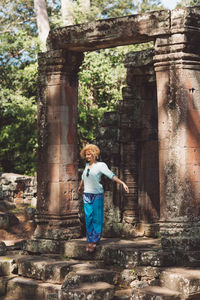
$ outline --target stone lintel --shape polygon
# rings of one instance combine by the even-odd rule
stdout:
[[[71,26],[54,29],[50,31],[47,41],[47,45],[48,49],[66,49],[74,51],[92,51],[100,49],[125,45],[148,42],[154,40],[155,35],[156,36],[170,33],[170,10],[162,10],[153,12],[134,15],[118,18],[113,18],[105,20],[101,20],[94,22]]]
[[[154,41],[157,36],[165,36],[176,33],[192,32],[195,34],[200,32],[199,23],[200,25],[200,9],[197,5],[197,7],[175,9],[174,11],[165,10],[150,12],[142,14],[131,15],[124,17],[116,18],[112,18],[105,20],[99,20],[95,22],[80,24],[54,29],[50,31],[47,41],[47,48],[50,49],[69,49],[68,50],[81,52],[114,47],[118,46],[141,43],[152,41]]]

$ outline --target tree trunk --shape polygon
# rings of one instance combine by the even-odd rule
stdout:
[[[73,0],[61,0],[61,9],[63,25],[67,26],[69,25],[73,25],[74,21],[73,23]]]
[[[45,46],[48,35],[50,29],[48,16],[47,11],[46,4],[45,0],[34,0],[34,7],[36,15],[37,21],[38,30],[39,34],[39,38],[42,43],[42,46]]]
[[[89,9],[90,11],[90,7],[91,3],[90,2],[92,1],[88,0],[84,0],[83,3],[84,1],[84,6],[88,12]]]

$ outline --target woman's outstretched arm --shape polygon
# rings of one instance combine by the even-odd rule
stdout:
[[[123,187],[126,192],[129,193],[129,189],[127,185],[115,175],[113,178],[114,181],[120,184],[122,184]]]

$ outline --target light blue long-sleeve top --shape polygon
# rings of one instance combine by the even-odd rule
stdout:
[[[89,168],[89,163],[87,163],[84,170],[82,175],[82,179],[84,182],[84,193],[99,194],[103,193],[104,191],[102,184],[100,182],[102,174],[103,174],[109,178],[110,179],[112,179],[115,175],[108,167],[106,163],[102,162],[96,162]]]

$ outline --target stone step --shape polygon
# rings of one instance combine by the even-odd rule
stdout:
[[[0,257],[0,276],[8,276],[14,273],[17,273],[17,267],[13,259],[12,259],[8,257]]]
[[[174,255],[167,247],[162,250],[160,239],[138,237],[132,240],[128,240],[113,238],[106,238],[102,239],[95,252],[92,254],[85,251],[86,243],[86,239],[83,238],[66,241],[57,241],[41,239],[27,240],[23,245],[23,250],[28,251],[30,254],[35,253],[42,254],[49,253],[47,254],[55,253],[69,257],[67,258],[90,260],[88,259],[105,259],[107,264],[113,264],[116,260],[118,265],[125,267],[144,266],[150,265],[155,267],[186,266],[200,267],[200,256],[199,251],[187,251]]]
[[[23,244],[23,249],[31,254],[56,254],[61,254],[62,247],[60,241],[55,240],[41,239],[34,240],[28,239],[24,245]]]
[[[161,250],[160,239],[141,238],[137,238],[133,240],[127,240],[112,238],[107,238],[102,239],[99,245],[98,244],[94,253],[88,253],[85,248],[87,244],[86,240],[82,238],[83,239],[75,239],[67,241],[54,241],[41,239],[32,240],[28,240],[25,245],[23,249],[31,253],[58,253],[71,259],[86,260],[104,260],[106,264],[111,265],[116,264],[122,267],[127,268],[132,268],[139,265],[142,266],[151,266],[158,267],[175,266],[175,258],[172,252]]]
[[[18,272],[18,263],[19,259],[23,258],[27,258],[28,257],[27,255],[23,255],[19,254],[19,251],[16,252],[9,255],[10,254],[6,254],[6,256],[0,256],[0,276],[8,276],[12,274],[17,274]]]
[[[115,272],[111,271],[112,270],[100,269],[85,269],[81,270],[80,268],[80,270],[69,272],[66,276],[62,285],[62,288],[65,289],[78,286],[83,283],[106,282],[107,283],[113,284],[115,281]]]
[[[51,283],[61,284],[64,280],[67,274],[72,271],[75,271],[80,278],[82,278],[82,281],[87,281],[87,277],[88,278],[93,275],[93,278],[96,278],[96,281],[102,281],[103,277],[105,278],[107,282],[113,282],[113,278],[115,274],[114,272],[98,268],[103,264],[100,262],[87,262],[83,261],[83,262],[76,260],[60,261],[53,258],[46,257],[42,256],[41,257],[35,256],[27,256],[21,258],[17,260],[18,270],[18,274],[22,276]]]
[[[170,268],[168,269],[167,269],[162,272],[160,277],[161,285],[181,293],[183,295],[184,299],[200,299],[200,269],[194,268]]]
[[[86,270],[91,269],[95,269],[104,268],[105,266],[103,261],[98,261],[98,260],[96,261],[79,261],[79,263],[71,265],[70,270],[73,271],[85,270],[86,268]]]
[[[96,250],[93,254],[85,252],[86,241],[82,239],[73,240],[65,242],[63,246],[63,252],[66,257],[73,259],[90,259],[96,260],[100,259],[105,261],[103,262],[108,265],[112,265],[114,264],[124,268],[133,268],[136,266],[154,266],[152,267],[170,266],[174,265],[174,257],[171,252],[163,252],[160,247],[159,240],[153,239],[138,239],[134,241],[130,240],[104,239],[97,245]]]
[[[95,269],[93,270],[89,269],[87,270],[81,270],[76,272],[77,275],[80,276],[82,282],[92,282],[103,281],[112,284],[115,282],[115,277],[116,273],[115,272],[111,270],[101,269]]]
[[[11,297],[2,296],[1,298],[0,296],[0,300],[20,300],[17,298],[13,298],[13,296]]]
[[[24,245],[26,242],[25,240],[21,240],[19,241],[10,241],[11,244],[9,245],[7,245],[7,254],[10,253],[12,253],[18,250],[22,250]],[[9,244],[8,242],[7,244]]]
[[[138,289],[132,291],[132,295],[130,299],[133,300],[153,300],[151,299],[160,300],[182,300],[181,294],[175,291],[173,291],[164,287],[156,286],[148,286],[150,287],[146,287]]]
[[[7,280],[7,284],[3,293],[1,289],[1,295],[2,299],[9,299],[15,300],[13,299],[28,300],[48,300],[52,299],[58,300],[56,299],[62,300],[75,299],[76,295],[83,297],[84,300],[87,295],[88,300],[91,294],[93,298],[89,299],[113,299],[114,291],[114,286],[108,283],[104,282],[97,282],[93,283],[89,282],[80,284],[79,287],[67,289],[61,289],[61,285],[59,285],[44,283],[30,279],[22,277],[15,277],[15,278]]]
[[[89,280],[88,276],[88,282],[81,283],[74,287],[67,285],[69,287],[63,286],[61,291],[61,285],[57,284],[48,283],[46,282],[44,283],[38,280],[34,280],[32,279],[19,276],[6,276],[1,278],[0,285],[0,300],[16,300],[14,299],[21,300],[60,300],[77,299],[74,297],[83,297],[83,299],[95,299],[113,299],[114,291],[114,286],[106,282],[102,282],[100,281],[96,282],[92,282],[93,279]]]
[[[1,296],[1,297],[5,297],[2,299],[10,299],[15,300],[13,299],[28,300],[56,300],[60,299],[61,285],[52,284],[48,283],[42,283],[39,281],[17,276],[13,278],[9,277],[5,278],[1,277],[1,282],[3,278],[5,284],[4,289],[0,288]]]
[[[7,287],[8,281],[13,279],[17,277],[16,275],[13,275],[9,276],[4,276],[0,277],[0,297],[4,297],[6,295],[7,291]]]
[[[103,269],[103,262],[99,261],[89,261],[67,260],[69,261],[60,260],[60,257],[52,256],[42,256],[18,255],[0,257],[0,276],[8,276],[13,274],[17,274],[21,276],[38,280],[45,282],[60,284],[64,281],[65,276],[72,271],[78,272],[78,276],[82,277],[83,281],[87,281],[87,278],[91,275],[98,281],[102,281],[104,276],[108,282],[113,282],[114,272]]]
[[[121,290],[117,290],[115,291],[113,300],[127,300],[131,299],[132,291],[131,289],[119,289]]]
[[[18,274],[22,276],[51,283],[61,284],[63,281],[65,277],[69,272],[70,271],[70,267],[75,264],[80,263],[80,261],[76,261],[72,260],[68,261],[62,261],[56,260],[52,258],[46,257],[37,257],[32,256],[28,257],[22,258],[18,260]]]
[[[19,251],[13,253],[13,250],[12,253],[8,254],[7,252],[6,256],[0,256],[0,276],[8,276],[12,274],[17,274],[18,272],[18,264],[20,260],[29,260],[31,256],[25,255],[23,255],[19,254]]]
[[[79,285],[79,286],[75,288],[63,289],[61,291],[61,298],[60,300],[84,299],[99,300],[108,300],[113,299],[114,295],[114,286],[108,283],[104,282],[95,282],[93,283],[83,283]]]

